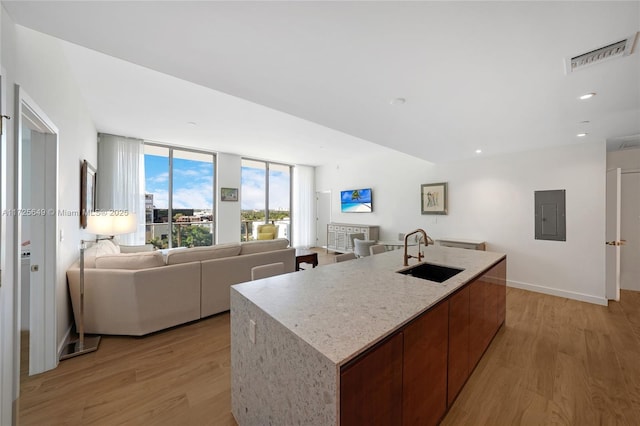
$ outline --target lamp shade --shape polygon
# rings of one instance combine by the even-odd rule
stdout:
[[[113,215],[107,214],[103,215],[94,213],[87,217],[87,232],[92,234],[113,236],[130,233],[136,231],[137,227],[137,218],[136,214],[130,213],[126,215]]]

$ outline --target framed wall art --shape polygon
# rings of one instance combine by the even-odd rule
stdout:
[[[220,189],[221,197],[221,201],[238,201],[238,188],[222,188]]]
[[[447,199],[448,195],[447,188],[447,182],[440,183],[422,184],[421,187],[421,214],[447,214]]]
[[[87,227],[87,216],[96,209],[96,170],[87,160],[83,160],[81,167],[80,210],[80,224],[83,229]]]

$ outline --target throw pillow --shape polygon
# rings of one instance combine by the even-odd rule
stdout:
[[[142,253],[133,253],[113,255],[107,255],[96,257],[95,262],[96,268],[103,269],[119,269],[136,270],[164,266],[164,260],[162,254],[159,252],[146,252]]]
[[[274,239],[274,234],[270,232],[260,232],[262,233],[258,233],[258,240],[270,240]]]
[[[90,245],[85,251],[84,257],[85,261],[85,268],[96,268],[95,261],[97,257],[109,255],[116,255],[120,253],[119,245],[114,244],[112,240],[101,240],[97,242]]]
[[[211,246],[187,248],[188,249],[173,251],[168,251],[166,263],[169,265],[183,263],[216,259],[239,255],[241,248],[239,243],[228,243]]]
[[[285,249],[289,246],[289,240],[282,238],[278,239],[268,240],[258,241],[258,240],[240,243],[242,247],[240,255],[252,254]]]

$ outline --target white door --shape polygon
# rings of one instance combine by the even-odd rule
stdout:
[[[640,170],[633,170],[627,171],[623,170],[621,180],[621,236],[627,241],[621,248],[621,268],[620,283],[621,289],[640,291]]]
[[[327,226],[331,219],[331,191],[325,191],[323,192],[316,192],[316,247],[327,247]]]
[[[29,173],[30,189],[30,207],[43,212],[29,218],[31,243],[30,299],[29,356],[29,374],[33,375],[55,368],[58,362],[58,341],[56,303],[58,274],[57,273],[58,258],[57,187],[58,143],[57,136],[58,130],[46,115],[24,91],[20,86],[16,86],[19,109],[16,113],[20,127],[19,141],[23,140],[23,128],[29,131],[31,142],[31,171],[22,170],[22,153],[23,143],[19,144],[17,179],[19,193],[22,194],[25,173]],[[23,242],[21,225],[18,229],[19,242],[16,248],[18,253]],[[24,200],[20,199],[18,207],[23,207]]]
[[[620,232],[621,189],[621,169],[618,168],[607,171],[606,182],[606,245],[606,299],[613,300],[619,301],[620,297],[620,247],[621,243]]]

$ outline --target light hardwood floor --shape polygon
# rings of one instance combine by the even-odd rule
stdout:
[[[640,417],[640,293],[623,290],[622,301],[605,307],[514,289],[507,289],[507,325],[501,329],[445,419],[442,425],[545,425],[550,424],[581,425],[638,425]],[[220,315],[141,338],[104,336],[97,352],[64,361],[53,371],[22,379],[19,415],[20,425],[236,425],[230,411],[230,354],[229,313]],[[332,261],[330,253],[320,264]]]

